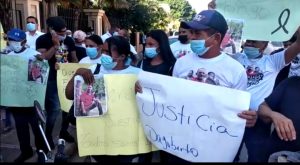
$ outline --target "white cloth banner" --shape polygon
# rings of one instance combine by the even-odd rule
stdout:
[[[148,139],[158,148],[186,160],[193,162],[232,162],[239,148],[243,136],[246,121],[236,115],[244,110],[249,109],[250,99],[250,94],[247,92],[192,81],[145,72],[141,71],[138,78],[144,93],[137,93],[137,101],[140,113],[140,116],[145,133]]]

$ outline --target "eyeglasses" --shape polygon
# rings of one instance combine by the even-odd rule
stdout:
[[[35,22],[27,22],[28,25],[28,23],[37,24]]]

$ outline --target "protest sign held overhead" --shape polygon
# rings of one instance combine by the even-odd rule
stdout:
[[[216,9],[226,18],[230,18],[243,19],[245,24],[244,25],[245,27],[242,39],[258,40],[267,41],[286,41],[290,39],[296,31],[300,25],[300,20],[299,0],[243,0],[216,0]]]

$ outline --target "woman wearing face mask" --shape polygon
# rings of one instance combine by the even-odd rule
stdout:
[[[172,70],[176,60],[170,48],[168,38],[165,32],[161,30],[153,30],[148,33],[146,40],[146,43],[144,53],[144,60],[138,65],[145,71],[165,75],[172,75]],[[144,154],[140,156],[139,160],[140,164],[142,162],[151,162],[152,158],[152,153],[147,153],[149,154]],[[162,159],[162,158],[166,156],[167,152],[160,151],[160,156],[163,163],[164,162],[166,161]],[[136,91],[140,91],[141,87],[137,81],[135,88]]]
[[[172,73],[172,69],[176,61],[175,57],[173,55],[169,45],[168,38],[165,32],[161,30],[152,30],[147,36],[145,49],[144,52],[144,59],[139,66],[145,71],[146,71],[159,74],[167,75],[171,75]]]
[[[81,68],[77,70],[73,78],[68,82],[66,89],[66,97],[71,100],[75,99],[74,98],[74,77],[78,75],[82,76],[86,84],[94,84],[94,75],[113,74],[138,74],[140,69],[129,65],[131,61],[131,55],[129,43],[124,37],[118,36],[114,36],[107,39],[104,43],[101,50],[102,54],[100,58],[101,66],[98,64],[93,66],[89,69]],[[122,155],[114,156],[102,155],[100,156],[93,156],[96,161],[103,163],[108,163],[117,162],[115,163],[124,162],[131,163],[134,158],[138,155]],[[88,46],[87,42],[86,43]]]
[[[101,55],[101,51],[103,43],[101,37],[97,35],[91,35],[85,39],[85,43],[86,49],[85,47],[87,57],[82,58],[79,62],[79,63],[94,64],[101,64],[101,58],[100,60]]]

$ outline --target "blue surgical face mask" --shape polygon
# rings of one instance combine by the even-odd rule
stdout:
[[[30,23],[29,22],[26,26],[26,28],[28,31],[32,31],[36,30],[36,24]]]
[[[254,59],[260,56],[262,54],[259,52],[259,48],[245,46],[243,50],[243,51],[249,59]]]
[[[156,47],[152,47],[154,48],[145,48],[145,56],[152,59],[153,58],[157,56],[158,54],[156,50]]]
[[[205,44],[205,40],[191,40],[190,44],[191,44],[190,46],[192,51],[197,55],[199,56],[203,56],[210,48],[211,47],[206,47]]]
[[[110,70],[111,70],[116,67],[117,63],[118,62],[113,62],[113,60],[111,56],[104,54],[102,54],[100,58],[101,64],[105,69]]]
[[[87,49],[86,47],[86,51],[87,57],[88,55],[90,59],[93,59],[97,57],[98,53],[97,48],[93,47],[88,47]]]

